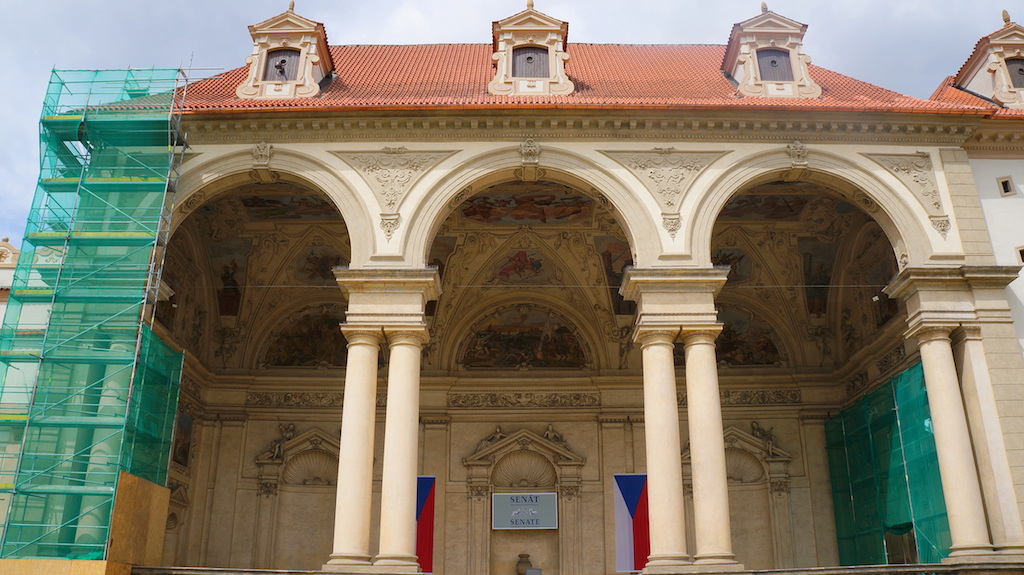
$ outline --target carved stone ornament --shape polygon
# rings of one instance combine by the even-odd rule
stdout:
[[[454,152],[449,151],[437,152],[412,152],[404,147],[384,147],[380,152],[334,153],[358,172],[376,194],[382,210],[393,212],[397,210],[404,196],[420,177]]]
[[[663,213],[662,222],[663,227],[674,240],[681,227],[681,218],[677,215],[664,215]]]
[[[600,406],[600,394],[590,392],[520,392],[498,393],[473,393],[449,393],[447,399],[447,406],[451,408],[485,408],[502,409],[512,407],[595,407]]]
[[[181,214],[186,214],[190,213],[203,204],[205,197],[205,192],[201,190],[188,196],[180,205],[179,210]]]
[[[258,481],[258,495],[269,498],[278,494],[278,484],[274,482],[266,481]]]
[[[265,141],[261,141],[254,146],[251,152],[254,166],[269,166],[270,161],[273,151],[273,145],[269,144]]]
[[[469,493],[471,497],[481,498],[485,498],[489,495],[490,491],[490,487],[487,485],[472,485],[468,488],[470,489]]]
[[[806,147],[800,142],[795,140],[787,146],[787,152],[790,158],[792,167],[795,168],[808,167],[807,156],[808,152]]]
[[[951,224],[949,218],[946,216],[931,216],[930,219],[933,227],[941,236],[944,240],[946,238],[948,233],[951,228]]]
[[[670,148],[655,148],[649,152],[625,152],[603,151],[604,154],[623,165],[644,183],[658,202],[664,212],[677,212],[680,199],[685,193],[696,178],[710,165],[728,152],[683,152]]]
[[[535,165],[539,164],[539,157],[541,150],[540,145],[532,138],[524,141],[519,147],[522,158],[522,163],[526,165],[530,164]]]
[[[396,230],[400,227],[401,219],[398,214],[381,214],[380,228],[384,231],[385,237],[389,242]]]
[[[885,168],[899,179],[907,188],[913,192],[929,216],[940,216],[945,215],[939,195],[930,155],[926,152],[920,152],[910,155],[892,155],[870,154],[864,154]]]
[[[902,362],[906,357],[906,350],[902,344],[894,348],[879,360],[876,363],[876,367],[880,373],[885,373],[902,363]]]

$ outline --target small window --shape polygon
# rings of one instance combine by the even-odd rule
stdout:
[[[1018,263],[1023,264],[1024,264],[1024,247],[1019,247],[1015,249],[1017,250],[1016,251]]]
[[[278,49],[267,52],[267,62],[265,68],[263,79],[265,81],[275,81],[279,82],[296,80],[299,60],[299,51],[291,49]]]
[[[775,49],[763,49],[757,51],[758,66],[760,71],[761,80],[765,82],[773,82],[794,81],[793,73],[790,61],[790,55],[788,51]]]
[[[548,49],[539,47],[527,46],[513,49],[513,69],[512,76],[521,78],[548,78],[550,74],[548,63]]]
[[[1015,195],[1017,191],[1012,179],[1008,176],[1006,177],[998,178],[997,180],[999,191],[1001,196],[1008,196]]]
[[[1024,58],[1011,58],[1005,60],[1006,65],[1009,73],[1012,85],[1015,88],[1024,88]]]

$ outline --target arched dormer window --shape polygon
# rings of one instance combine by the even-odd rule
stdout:
[[[543,47],[527,46],[513,48],[513,76],[521,78],[547,78],[550,74],[548,63],[548,49]]]
[[[294,81],[297,77],[300,55],[300,51],[293,49],[279,49],[268,51],[263,77],[263,81]]]
[[[790,53],[788,50],[772,49],[759,49],[757,53],[758,66],[761,80],[765,82],[789,82],[794,80],[792,67],[790,61]]]

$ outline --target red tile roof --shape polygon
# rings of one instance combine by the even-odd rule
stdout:
[[[726,47],[721,45],[630,45],[577,43],[569,46],[570,59],[564,69],[577,88],[572,94],[560,96],[494,96],[487,93],[487,85],[494,75],[490,44],[382,45],[333,46],[330,51],[336,66],[335,77],[318,98],[275,100],[248,100],[235,97],[235,88],[246,79],[247,68],[239,68],[189,86],[185,106],[189,113],[239,112],[277,109],[293,111],[306,109],[347,110],[596,108],[608,109],[770,109],[808,111],[821,110],[985,114],[986,107],[967,103],[917,99],[888,90],[812,65],[809,73],[823,89],[823,97],[812,99],[762,98],[741,97],[719,67]]]
[[[929,99],[935,101],[958,105],[985,108],[990,111],[990,117],[1000,119],[1014,119],[1018,120],[1024,117],[1024,110],[1017,110],[1002,107],[954,84],[956,76],[949,76],[939,85]]]

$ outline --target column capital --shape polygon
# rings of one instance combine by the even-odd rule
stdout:
[[[403,326],[393,327],[389,326],[384,328],[384,333],[390,346],[399,345],[414,345],[421,346],[429,341],[429,335],[425,326]]]
[[[723,327],[721,324],[705,324],[697,326],[682,325],[679,338],[685,346],[704,344],[713,344],[722,331]]]
[[[674,329],[663,327],[651,327],[637,326],[633,337],[634,341],[640,344],[642,348],[652,345],[664,344],[673,346],[679,333],[678,328]]]
[[[906,337],[917,339],[920,344],[938,340],[943,340],[950,341],[950,335],[957,326],[944,325],[938,324],[922,324],[914,327],[906,332]]]
[[[359,345],[380,345],[384,340],[384,332],[380,326],[370,326],[366,325],[352,326],[343,324],[340,328],[343,334],[350,345],[356,344]]]

